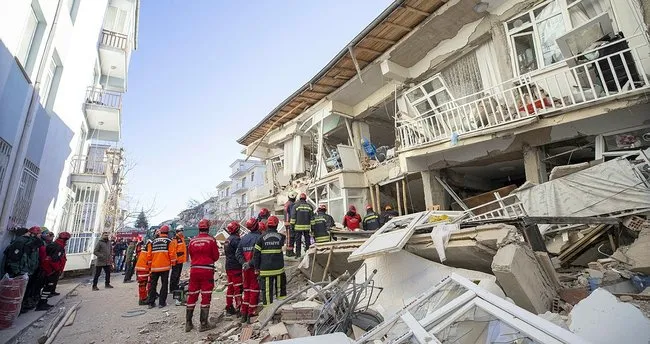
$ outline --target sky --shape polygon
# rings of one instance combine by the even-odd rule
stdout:
[[[235,142],[292,93],[310,79],[354,37],[389,5],[392,0],[271,0],[255,0],[246,2],[214,0],[143,0],[141,4],[137,49],[132,55],[128,77],[128,89],[123,101],[122,140],[131,169],[127,175],[126,199],[129,210],[151,209],[149,223],[156,224],[174,217],[185,208],[191,199],[202,201],[214,194],[216,185],[230,176],[230,164],[236,159],[246,157],[241,154],[243,147]]]

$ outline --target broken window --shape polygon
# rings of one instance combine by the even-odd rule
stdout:
[[[441,76],[439,74],[415,87],[405,95],[408,101],[415,109],[420,116],[424,116],[429,114],[434,111],[438,113],[446,110],[450,108],[449,103],[454,100]]]

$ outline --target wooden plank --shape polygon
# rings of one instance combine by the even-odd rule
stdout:
[[[430,13],[407,5],[402,5],[402,9],[403,8],[408,11],[427,17],[431,14]]]
[[[597,224],[618,225],[621,221],[620,219],[611,217],[560,217],[546,216],[544,217],[524,217],[523,219],[525,224],[586,224],[584,225],[593,224]]]
[[[360,46],[355,46],[354,49],[356,50],[363,51],[376,54],[383,54],[383,52],[381,51],[375,50],[373,49]],[[356,59],[359,61],[360,61],[358,58]]]
[[[402,25],[394,23],[389,21],[386,21],[382,23],[386,25],[388,25],[387,26],[405,31],[409,32],[413,29],[412,28]]]
[[[341,71],[349,72],[354,73],[356,74],[356,70],[352,68],[343,67],[339,66],[337,66],[332,69],[335,69]]]
[[[378,42],[385,43],[393,45],[397,43],[395,42],[397,41],[393,40],[380,37],[372,36],[367,36],[363,39],[373,40]]]

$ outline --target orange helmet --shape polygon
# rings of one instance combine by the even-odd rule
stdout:
[[[159,230],[159,231],[161,234],[165,234],[169,233],[170,228],[169,227],[168,225],[163,225]]]
[[[200,230],[208,230],[210,226],[210,221],[207,219],[201,219],[198,224],[199,231]]]
[[[250,230],[250,231],[254,231],[258,230],[258,220],[252,217],[248,219],[245,224],[246,228]]]
[[[229,223],[226,228],[227,232],[231,234],[237,233],[237,232],[239,229],[239,223],[235,221],[233,221]]]
[[[274,227],[274,228],[278,226],[279,225],[279,221],[278,217],[274,216],[270,216],[267,221],[266,225],[268,226],[266,227]]]

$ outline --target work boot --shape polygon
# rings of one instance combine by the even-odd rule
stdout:
[[[226,307],[226,313],[229,315],[235,315],[237,313],[235,309],[232,305],[230,305]]]
[[[186,309],[186,315],[185,332],[189,332],[193,329],[193,325],[192,321],[194,309]]]
[[[147,305],[148,305],[148,302],[145,300],[139,300],[139,304],[140,306]]]
[[[46,311],[50,309],[54,306],[47,303],[47,299],[40,299],[35,309],[37,311]]]
[[[295,255],[293,251],[286,251],[286,256],[289,257],[293,257]]]
[[[114,288],[112,285],[108,284],[106,284],[105,287],[106,289],[110,289]]]
[[[152,309],[156,307],[156,304],[154,303],[150,303],[148,307],[150,309]]]
[[[216,327],[214,324],[209,323],[208,319],[209,315],[209,308],[201,308],[200,311],[200,323],[199,332],[203,332],[208,330],[213,329]]]
[[[243,324],[247,324],[249,321],[249,315],[244,313],[243,315],[242,313],[241,319],[241,323]]]
[[[93,291],[97,291],[100,289],[95,285],[93,285],[92,288]]]

